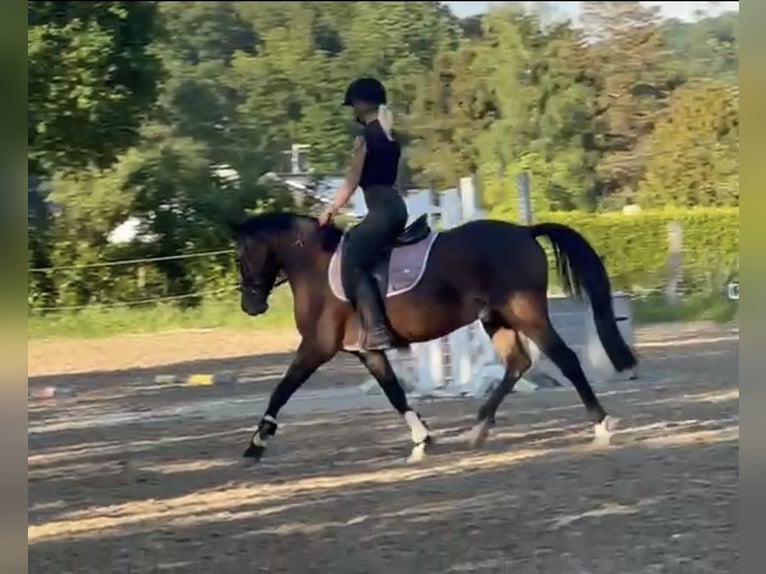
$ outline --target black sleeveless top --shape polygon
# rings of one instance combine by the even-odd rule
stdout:
[[[393,187],[396,182],[401,151],[398,142],[389,140],[379,121],[376,120],[365,125],[362,132],[366,145],[366,155],[358,185],[364,190],[377,186]]]

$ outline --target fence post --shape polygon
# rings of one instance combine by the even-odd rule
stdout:
[[[681,224],[675,221],[668,223],[668,282],[665,291],[665,296],[666,302],[670,305],[676,305],[679,301],[679,287],[682,277],[682,252],[683,232]]]
[[[518,184],[519,214],[520,222],[524,225],[532,225],[532,211],[530,193],[530,179],[527,171],[522,171],[518,177]]]
[[[143,290],[146,285],[146,265],[139,264],[137,271],[137,286],[139,290]]]

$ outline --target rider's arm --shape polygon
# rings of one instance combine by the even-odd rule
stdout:
[[[351,162],[344,182],[336,194],[332,207],[333,212],[339,211],[348,201],[358,186],[363,166],[366,153],[366,144],[363,136],[357,136],[354,141]]]

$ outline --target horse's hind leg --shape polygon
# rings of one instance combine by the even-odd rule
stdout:
[[[490,429],[494,424],[497,410],[504,399],[513,389],[516,383],[532,364],[525,350],[521,345],[518,334],[515,330],[504,326],[503,318],[498,315],[482,323],[505,367],[505,371],[502,379],[482,405],[478,412],[478,421],[469,434],[470,445],[475,448],[481,447],[485,442]]]
[[[379,384],[391,404],[404,418],[411,430],[411,436],[414,446],[407,462],[418,462],[423,458],[432,441],[430,430],[418,413],[410,408],[404,391],[386,355],[381,351],[365,351],[354,353]]]
[[[608,416],[596,396],[583,371],[578,357],[564,342],[551,324],[547,309],[547,299],[545,293],[535,292],[515,295],[512,300],[511,307],[515,323],[520,331],[546,355],[550,358],[563,374],[574,386],[587,412],[589,419],[594,423],[595,443],[607,444],[618,421]]]

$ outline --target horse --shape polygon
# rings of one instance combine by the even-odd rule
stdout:
[[[385,310],[396,348],[407,349],[411,343],[436,339],[479,319],[504,365],[504,375],[479,408],[476,421],[467,438],[474,449],[484,445],[500,405],[526,371],[545,353],[574,387],[594,428],[594,442],[608,443],[618,420],[606,414],[587,379],[578,359],[552,326],[547,308],[548,258],[537,238],[546,238],[552,245],[556,271],[566,293],[577,299],[589,301],[598,337],[617,373],[635,367],[638,361],[618,329],[613,307],[610,280],[601,258],[582,235],[567,225],[544,223],[526,226],[490,219],[473,220],[447,230],[435,232],[423,215],[404,230],[391,250],[381,253],[374,272],[385,299]],[[366,351],[360,345],[361,325],[346,295],[343,256],[346,234],[333,224],[320,226],[316,218],[289,212],[266,212],[234,224],[242,312],[255,317],[267,312],[269,295],[276,286],[288,282],[294,301],[294,321],[301,338],[290,366],[271,394],[268,406],[241,458],[246,465],[259,462],[277,431],[277,415],[291,396],[315,371],[341,351],[355,355],[380,386],[391,405],[409,425],[413,446],[409,461],[421,460],[433,443],[431,427],[411,406],[384,351]]]

